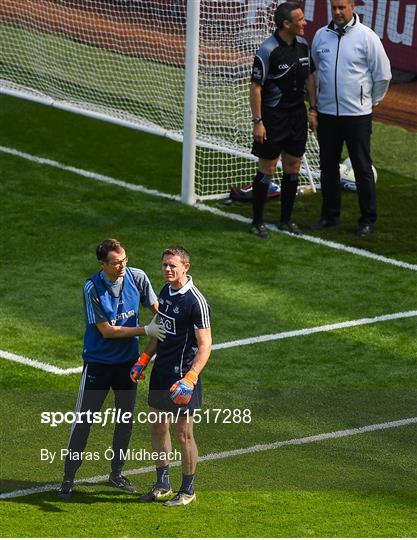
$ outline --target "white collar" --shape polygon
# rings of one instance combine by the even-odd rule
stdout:
[[[177,290],[173,290],[171,287],[171,285],[169,285],[169,292],[170,296],[173,296],[179,294],[185,294],[193,285],[193,281],[191,276],[187,276],[187,278],[188,278],[186,283],[182,288]]]

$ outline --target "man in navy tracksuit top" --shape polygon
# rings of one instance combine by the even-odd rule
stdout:
[[[317,129],[320,151],[322,206],[321,218],[316,228],[325,228],[339,225],[340,220],[341,202],[341,191],[339,165],[344,142],[346,142],[355,175],[360,211],[356,234],[361,237],[366,237],[372,234],[377,217],[375,180],[373,174],[370,144],[372,128],[372,108],[380,103],[386,94],[391,76],[390,64],[380,39],[371,29],[362,24],[355,13],[353,0],[331,0],[332,13],[333,19],[329,25],[318,30],[313,41],[311,51],[316,70],[318,85],[318,125]]]
[[[84,364],[76,407],[76,413],[99,412],[111,387],[115,395],[115,408],[120,409],[120,413],[130,412],[130,422],[115,424],[113,443],[114,456],[112,460],[109,481],[111,485],[131,492],[135,490],[126,477],[121,474],[124,463],[123,456],[128,448],[132,427],[132,417],[136,396],[136,385],[130,380],[130,370],[137,359],[139,354],[138,344],[140,336],[146,335],[160,339],[164,338],[165,332],[162,326],[153,321],[147,326],[139,326],[138,311],[141,304],[155,312],[159,309],[157,299],[147,275],[141,270],[127,267],[128,258],[122,245],[116,239],[106,239],[97,246],[96,251],[97,258],[102,269],[87,280],[84,286],[84,303],[86,322],[83,356]],[[81,423],[74,423],[71,429],[68,447],[69,452],[65,462],[64,480],[59,491],[60,497],[67,499],[71,497],[75,474],[82,462],[82,454],[87,444],[91,423],[84,419]]]
[[[153,353],[157,352],[150,379],[148,402],[153,412],[159,416],[158,421],[150,424],[153,450],[159,454],[156,463],[156,482],[149,492],[140,497],[140,502],[165,501],[165,506],[183,506],[195,501],[194,480],[198,457],[198,452],[193,433],[193,417],[195,410],[201,408],[202,396],[200,375],[209,358],[211,350],[210,308],[204,296],[194,284],[192,277],[186,274],[190,266],[188,253],[182,246],[172,246],[163,252],[162,261],[164,277],[168,283],[163,287],[159,296],[159,318],[166,330],[166,338],[163,343],[152,339],[131,372],[132,379],[137,382],[140,378]],[[169,479],[169,460],[166,455],[171,451],[170,422],[180,444],[182,467],[182,485],[174,498]],[[159,413],[171,413],[170,417]]]

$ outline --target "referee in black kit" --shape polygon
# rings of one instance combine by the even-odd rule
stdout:
[[[300,229],[291,220],[292,209],[296,197],[301,160],[306,148],[308,125],[307,114],[304,102],[306,86],[310,103],[310,125],[315,130],[317,118],[317,112],[314,79],[310,69],[309,47],[303,36],[306,23],[300,4],[293,2],[285,2],[276,9],[274,19],[277,29],[259,48],[254,59],[251,81],[250,94],[254,139],[252,153],[259,158],[258,172],[253,182],[253,220],[251,232],[261,238],[268,238],[269,234],[263,222],[263,211],[269,185],[273,180],[278,160],[281,154],[283,172],[281,187],[281,214],[278,229],[300,235]]]

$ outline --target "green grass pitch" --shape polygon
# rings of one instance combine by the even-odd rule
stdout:
[[[84,323],[81,292],[84,279],[96,270],[94,247],[104,236],[117,236],[126,246],[131,263],[147,271],[157,291],[161,286],[160,253],[168,243],[182,243],[192,252],[192,276],[211,303],[214,343],[216,343],[417,309],[416,272],[278,234],[265,244],[250,236],[245,225],[173,202],[112,186],[0,152],[2,261],[0,267],[1,349],[63,368],[79,367]],[[415,511],[417,496],[416,423],[400,427],[200,462],[196,481],[197,503],[181,510],[137,503],[137,497],[113,490],[103,482],[77,486],[72,502],[62,503],[53,491],[1,500],[1,536],[22,537],[417,537]],[[201,456],[214,453],[393,421],[417,416],[416,317],[402,319],[214,351],[204,374],[205,409],[251,409],[251,424],[201,423],[195,430]],[[174,194],[180,193],[180,144],[0,95],[0,145]],[[62,461],[41,462],[40,448],[58,451],[67,444],[68,426],[48,427],[39,421],[43,410],[74,410],[80,375],[60,376],[1,359],[1,493],[36,487],[61,481]],[[323,237],[414,264],[417,260],[415,248],[416,212],[416,173],[407,156],[416,137],[399,129],[375,124],[374,155],[377,168],[380,218],[374,238],[359,240],[352,235],[357,211],[356,194],[345,193],[343,204],[343,225],[339,231],[328,231]],[[320,195],[298,199],[294,218],[303,225],[317,220]],[[102,454],[111,442],[112,428],[93,427],[87,448]],[[107,461],[84,462],[77,477],[85,479],[109,473]],[[135,426],[130,447],[151,450],[147,425]],[[130,474],[141,494],[153,481],[153,473]],[[146,409],[146,380],[139,388],[137,411]],[[126,471],[149,466],[151,461],[128,461]],[[268,204],[268,220],[277,221],[278,202]],[[179,486],[180,468],[172,467],[173,488]],[[229,211],[250,215],[248,207],[240,204]],[[151,317],[143,311],[143,322]]]

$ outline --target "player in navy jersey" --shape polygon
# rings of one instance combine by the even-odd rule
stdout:
[[[148,326],[139,326],[139,308],[141,304],[156,313],[158,308],[158,301],[148,277],[142,270],[127,267],[128,258],[120,242],[114,239],[106,239],[97,246],[96,253],[101,269],[87,280],[84,286],[84,302],[86,325],[83,354],[84,364],[77,402],[76,412],[99,412],[111,387],[114,392],[116,409],[120,409],[121,414],[126,412],[130,413],[130,421],[126,423],[115,423],[113,442],[114,457],[111,464],[109,484],[130,492],[136,491],[126,477],[121,474],[124,463],[123,456],[128,448],[132,427],[132,416],[136,398],[136,386],[130,379],[130,369],[138,357],[138,336],[146,335],[160,339],[164,339],[165,329],[153,319]],[[91,423],[85,420],[81,423],[74,423],[71,429],[63,481],[59,491],[60,496],[65,500],[71,497],[75,474],[82,462],[82,454],[87,444]]]
[[[300,4],[296,2],[284,2],[277,7],[274,16],[277,31],[261,44],[255,56],[252,71],[250,91],[250,102],[253,126],[253,140],[252,153],[259,158],[258,171],[253,182],[253,219],[251,232],[261,238],[268,238],[269,234],[263,221],[264,206],[269,186],[273,181],[279,157],[281,156],[283,173],[281,184],[281,210],[278,228],[289,233],[300,234],[300,230],[291,218],[297,190],[301,159],[305,151],[308,131],[307,113],[304,102],[306,86],[309,95],[310,105],[310,126],[315,129],[317,121],[315,86],[308,45],[303,36],[306,23]]]
[[[159,458],[156,463],[156,482],[149,492],[140,498],[140,502],[165,501],[165,506],[179,506],[189,504],[195,500],[194,483],[198,452],[193,433],[193,412],[202,406],[202,393],[200,375],[208,360],[211,352],[210,308],[205,298],[193,283],[192,277],[187,275],[190,265],[188,252],[182,246],[172,246],[164,251],[162,257],[163,274],[167,282],[159,296],[159,318],[166,330],[166,339],[162,342],[152,339],[131,372],[132,380],[137,381],[143,377],[143,372],[152,355],[156,352],[156,356],[150,379],[148,402],[152,410],[157,414],[158,422],[150,424],[153,451],[158,452]],[[169,478],[169,460],[165,458],[171,450],[170,421],[181,447],[182,465],[182,485],[173,499]],[[172,413],[171,417],[159,415],[161,411]]]

